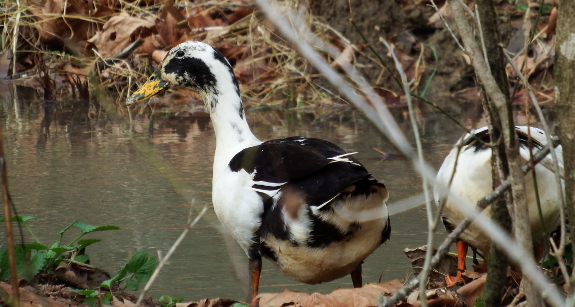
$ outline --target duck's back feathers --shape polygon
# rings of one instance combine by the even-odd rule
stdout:
[[[372,177],[365,168],[354,158],[342,149],[330,142],[313,138],[292,137],[268,141],[259,145],[247,148],[235,155],[229,164],[231,171],[236,172],[243,170],[252,175],[254,183],[253,189],[268,196],[273,197],[287,182],[291,188],[299,191],[301,195],[305,195],[305,202],[310,206],[319,206],[327,202],[340,193],[347,187],[361,180]]]

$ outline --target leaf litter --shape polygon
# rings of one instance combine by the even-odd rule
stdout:
[[[16,82],[24,82],[29,86],[62,87],[72,94],[82,94],[88,100],[95,87],[108,89],[120,105],[130,92],[141,85],[169,48],[188,40],[200,40],[212,45],[222,52],[231,62],[244,94],[246,107],[257,107],[263,104],[302,108],[347,103],[325,83],[306,60],[301,58],[275,31],[275,27],[271,25],[249,0],[191,2],[167,0],[138,1],[133,3],[120,0],[32,0],[26,10],[27,14],[19,24],[21,39],[17,40],[19,53],[16,63],[17,75],[11,76]],[[436,53],[446,44],[453,45],[453,39],[444,31],[445,25],[427,1],[403,0],[400,8],[407,16],[414,16],[401,32],[387,38],[391,43],[409,79],[413,79],[412,90],[419,94],[449,92],[459,99],[475,99],[466,94],[470,87],[475,87],[473,74],[464,54],[459,50],[447,57]],[[529,2],[525,11],[522,6],[500,1],[496,6],[501,19],[502,33],[508,33],[508,49],[515,57],[516,62],[536,85],[535,91],[550,91],[553,74],[547,73],[554,61],[553,46],[557,12],[556,4],[546,4],[541,8],[546,10],[538,25],[539,33],[525,51],[526,17],[534,20],[537,2]],[[305,12],[302,18],[317,36],[338,47],[343,54],[335,60],[322,51],[323,56],[336,68],[346,65],[354,65],[361,70],[378,70],[377,78],[373,80],[373,86],[382,97],[390,99],[390,106],[405,106],[401,89],[389,82],[391,75],[367,47],[377,42],[352,41],[319,17]],[[37,58],[26,56],[31,53],[41,53],[49,77],[63,76],[62,81],[51,84],[39,81],[35,70],[44,69]],[[12,63],[10,56],[0,57],[3,76],[10,75]],[[166,99],[158,98],[151,102],[172,107],[182,99],[171,100],[172,92],[168,92]],[[444,1],[435,1],[449,24],[451,15]],[[140,39],[144,42],[125,56],[118,59],[125,48]],[[2,18],[11,19],[16,8],[10,7]],[[302,6],[298,0],[291,0],[284,4],[293,7]],[[8,47],[12,42],[13,37],[7,34],[4,41]],[[514,70],[508,68],[509,75],[516,83]],[[98,76],[88,84],[87,78],[91,75]],[[390,62],[390,55],[383,54],[384,61]],[[473,1],[467,0],[468,7],[474,9]],[[554,94],[551,90],[548,95],[551,102]],[[199,104],[198,99],[192,99],[192,103]],[[12,33],[8,22],[7,33]],[[105,60],[106,65],[95,65]],[[79,87],[90,87],[90,92]]]

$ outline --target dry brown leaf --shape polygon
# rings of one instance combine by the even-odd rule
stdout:
[[[115,297],[114,297],[111,303],[112,303],[111,306],[116,307],[134,307],[136,306],[135,303],[131,302],[131,301]]]
[[[164,59],[168,52],[169,51],[161,50],[154,50],[152,53],[152,58],[155,62],[159,63]]]
[[[439,307],[445,307],[458,306],[459,299],[450,291],[443,288],[426,291],[426,301],[428,306]],[[408,296],[407,303],[413,306],[417,307],[421,306],[419,299],[419,291],[414,291]]]
[[[158,35],[152,35],[145,38],[144,39],[144,43],[136,50],[139,52],[152,53],[157,50],[165,48],[168,44]]]
[[[340,54],[330,65],[332,67],[341,72],[343,69],[343,67],[348,67],[352,65],[353,65],[355,57],[355,46],[353,45],[349,45],[345,47],[345,48]]]
[[[332,293],[324,295],[317,293],[312,294],[299,292],[293,292],[286,290],[284,292],[275,294],[267,293],[260,294],[258,297],[260,300],[259,306],[300,306],[298,307],[317,306],[342,307],[351,306],[360,307],[375,306],[379,304],[378,300],[382,294],[389,294],[394,293],[404,286],[399,280],[394,280],[386,283],[376,284],[367,284],[361,288],[345,289],[335,289]]]
[[[103,31],[99,31],[91,38],[88,41],[96,47],[99,54],[104,57],[110,57],[118,53],[130,43],[132,34],[141,28],[146,28],[151,31],[155,26],[154,22],[139,18],[129,16],[127,13],[124,12],[119,15],[112,17],[103,27]]]
[[[436,270],[431,270],[429,277],[428,288],[432,288],[441,287],[445,286],[445,275],[449,274],[453,276],[457,273],[457,258],[453,256],[448,254],[442,260]],[[405,248],[404,252],[410,261],[415,274],[417,275],[422,269],[424,263],[427,246],[423,246],[418,248],[412,249]]]
[[[20,300],[20,306],[23,307],[68,307],[68,305],[53,298],[40,296],[24,288],[19,288]],[[0,282],[0,290],[2,290],[9,294],[11,298],[12,290],[11,286],[5,283]],[[7,303],[0,297],[0,305]]]
[[[186,307],[229,307],[238,302],[239,301],[228,299],[222,299],[218,298],[211,300],[206,298],[198,302],[187,303]],[[178,304],[177,306],[183,306],[179,304]]]
[[[395,54],[401,64],[406,76],[408,80],[413,80],[415,76],[420,76],[425,70],[425,66],[422,62],[420,65],[416,65],[417,63],[416,58],[412,57],[402,50],[392,45]]]
[[[551,36],[551,35],[555,30],[557,25],[558,13],[557,7],[553,7],[550,13],[549,19],[547,25],[545,25],[546,27],[541,35],[542,38],[547,38]]]
[[[95,23],[88,21],[90,8],[87,3],[80,0],[37,0],[30,2],[30,12],[37,18],[39,25],[38,29],[41,39],[45,42],[49,41],[51,42],[58,41],[61,43],[65,42],[73,45],[84,45],[87,38],[94,34]],[[64,12],[64,7],[66,15],[75,16],[75,18],[67,18],[65,19],[61,17],[55,18],[55,16],[61,16]]]
[[[73,270],[72,266],[65,261],[60,261],[59,265],[55,268],[55,276],[67,283],[72,285],[77,288],[82,289],[86,289],[88,288],[86,283],[87,279],[87,273],[84,271],[79,271]]]
[[[237,7],[234,12],[227,15],[226,18],[228,25],[230,25],[242,19],[252,13],[254,9],[254,7]],[[249,4],[250,2],[243,0],[239,0],[241,1],[236,1],[237,4]]]
[[[457,291],[466,301],[468,306],[475,306],[476,299],[482,294],[485,284],[487,275],[483,274],[481,277],[470,282],[458,289]]]
[[[473,280],[483,277],[481,276],[485,275],[479,272],[466,270],[462,273],[462,277],[463,276],[469,279]]]
[[[524,55],[519,55],[514,61],[517,66],[520,70],[522,66],[523,68],[524,66],[523,71],[522,70],[523,75],[528,75],[535,72],[536,67],[536,63],[534,57],[527,57]],[[506,66],[506,70],[509,77],[516,77],[518,76],[511,64],[507,64]],[[524,61],[525,65],[523,66]]]
[[[478,273],[487,273],[488,263],[485,261],[477,265],[473,265],[473,270]]]
[[[174,2],[170,0],[171,1],[166,1],[159,13],[155,23],[157,32],[162,39],[165,44],[163,47],[172,47],[182,42],[181,38],[189,29],[186,23],[183,24],[183,27],[178,24],[186,19],[185,16],[174,6]]]
[[[445,19],[449,19],[452,18],[452,14],[448,4],[446,3],[438,10]],[[428,20],[428,24],[433,24],[439,21],[441,21],[441,18],[438,12],[436,11]]]

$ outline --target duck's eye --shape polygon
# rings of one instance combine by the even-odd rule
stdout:
[[[151,75],[149,78],[150,82],[151,81],[155,80],[156,76],[155,75]]]
[[[185,54],[185,52],[181,50],[176,52],[176,57],[183,57]]]

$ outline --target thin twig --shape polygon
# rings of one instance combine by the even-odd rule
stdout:
[[[430,200],[429,189],[426,177],[422,175],[422,186],[424,191],[426,208],[428,223],[428,233],[426,254],[423,268],[420,276],[420,302],[423,307],[427,307],[427,303],[425,298],[426,282],[431,270],[430,264],[433,253],[434,225],[434,218]],[[423,153],[417,121],[415,117],[410,91],[410,82],[408,81],[401,64],[397,58],[393,49],[386,40],[380,37],[380,41],[387,47],[396,65],[396,69],[400,75],[409,111],[410,120],[415,138],[418,157],[421,168],[424,163]]]
[[[481,41],[481,45],[484,57],[486,63],[489,63],[489,61],[486,47],[480,18],[481,14],[479,12],[478,3],[475,3],[475,8],[478,13],[474,15],[476,20],[479,32],[479,37]],[[491,68],[488,64],[487,68],[490,74],[491,73]]]
[[[205,206],[195,219],[191,222],[192,215],[193,201],[190,209],[190,213],[188,218],[188,222],[186,227],[178,238],[174,243],[167,253],[164,258],[161,259],[150,279],[146,284],[142,292],[141,292],[135,305],[139,306],[147,293],[153,284],[166,263],[186,236],[190,229],[197,224],[197,223],[207,210],[207,206]]]
[[[15,23],[13,30],[12,49],[12,77],[13,79],[16,74],[16,53],[18,38],[19,28],[19,24],[21,13],[21,7],[20,0],[16,0],[17,6],[17,11]]]
[[[431,4],[431,6],[435,9],[437,13],[440,17],[443,22],[457,44],[460,49],[465,52],[465,48],[460,44],[459,40],[454,33],[444,17],[435,3],[434,0],[430,0]]]
[[[6,165],[6,161],[4,153],[3,144],[2,128],[0,124],[0,168],[2,183],[3,207],[6,231],[6,237],[8,253],[10,273],[10,280],[12,291],[12,306],[20,306],[20,300],[18,276],[16,263],[15,246],[10,206],[11,204],[11,200],[8,188],[8,179]]]
[[[557,192],[561,200],[560,213],[561,225],[560,248],[561,254],[563,253],[566,239],[565,238],[566,232],[565,217],[566,199],[561,181],[561,177],[563,173],[560,168],[559,162],[555,148],[551,148],[551,155],[553,159],[552,170],[555,174],[555,178],[557,187]],[[517,74],[524,84],[532,103],[536,110],[542,125],[543,129],[546,133],[545,135],[548,143],[552,142],[550,131],[549,127],[531,86],[528,81],[518,68],[515,62],[511,60],[510,56],[506,52],[502,52]]]
[[[558,247],[556,245],[553,239],[554,238],[549,238],[550,245],[552,249],[551,255],[555,257],[556,258],[560,268],[562,274],[564,279],[567,282],[569,280],[570,276],[563,258],[563,251],[560,251]]]

